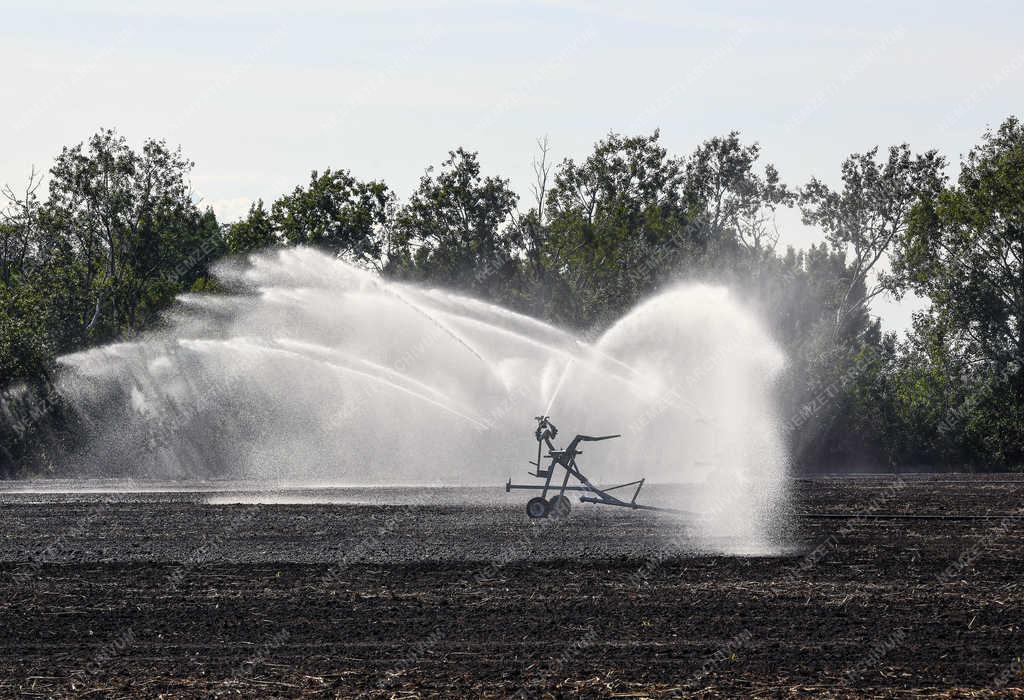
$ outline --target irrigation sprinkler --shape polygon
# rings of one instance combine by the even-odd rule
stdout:
[[[545,480],[543,484],[513,484],[510,477],[506,485],[506,491],[517,490],[540,490],[541,494],[528,500],[526,508],[528,516],[534,519],[547,517],[560,518],[567,516],[572,508],[566,492],[571,491],[586,492],[579,497],[579,501],[635,509],[678,513],[682,511],[640,504],[635,502],[646,479],[638,480],[602,488],[595,485],[583,474],[575,458],[583,452],[577,449],[581,442],[597,442],[621,437],[621,435],[592,436],[577,434],[564,450],[558,450],[552,440],[557,437],[558,430],[548,416],[537,416],[535,435],[538,444],[536,461],[529,461],[536,468],[529,475]],[[631,499],[627,502],[608,492],[635,486]],[[565,471],[560,485],[551,483],[559,466]],[[542,465],[542,455],[550,460],[546,467]],[[570,477],[574,478],[579,484],[570,485]],[[549,452],[543,455],[545,446]]]

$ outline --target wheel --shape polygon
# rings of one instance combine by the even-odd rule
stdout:
[[[528,516],[534,519],[546,517],[548,514],[548,503],[543,497],[534,497],[528,501],[526,508]]]
[[[568,516],[571,510],[571,504],[568,498],[563,495],[556,495],[551,497],[548,503],[548,513],[551,518],[563,518]]]

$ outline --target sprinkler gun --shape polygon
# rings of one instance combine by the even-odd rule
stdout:
[[[586,441],[601,441],[621,437],[620,435],[592,436],[577,434],[565,449],[558,451],[552,440],[557,437],[558,430],[547,415],[534,416],[537,423],[534,435],[538,445],[536,461],[529,461],[536,468],[530,475],[544,480],[544,485],[528,485],[512,484],[511,477],[506,484],[506,492],[516,489],[541,491],[541,495],[531,499],[527,504],[527,512],[530,518],[565,517],[571,508],[569,499],[565,495],[566,491],[582,491],[591,495],[580,495],[580,501],[645,510],[672,511],[672,509],[637,504],[636,499],[644,483],[644,479],[604,488],[597,487],[587,479],[576,462],[576,457],[583,452],[577,449],[579,443]],[[611,495],[610,491],[631,486],[637,487],[630,501],[625,501]],[[561,485],[551,483],[557,467],[561,467],[566,471]],[[546,466],[542,466],[541,458],[545,447],[549,450],[545,456],[551,461]],[[569,485],[570,476],[575,478],[579,485]],[[555,494],[548,499],[549,490]]]

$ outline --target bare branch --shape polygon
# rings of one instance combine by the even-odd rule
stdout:
[[[549,146],[549,140],[547,134],[545,136],[536,140],[539,156],[535,154],[532,166],[536,181],[530,186],[535,199],[539,225],[543,225],[544,209],[544,201],[546,196],[548,180],[551,166],[548,162]]]

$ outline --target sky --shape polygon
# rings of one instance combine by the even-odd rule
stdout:
[[[63,146],[83,141],[100,128],[115,128],[135,145],[148,137],[164,138],[194,160],[193,189],[224,221],[240,217],[256,197],[269,201],[307,181],[311,169],[345,168],[361,179],[383,179],[403,198],[410,194],[427,166],[440,163],[458,145],[479,152],[485,174],[503,175],[528,200],[536,138],[547,135],[553,159],[582,158],[609,131],[631,134],[661,130],[663,144],[674,154],[686,154],[707,138],[739,129],[745,141],[761,144],[763,161],[775,163],[788,185],[799,186],[813,176],[838,186],[840,162],[850,153],[905,142],[920,151],[936,147],[950,159],[949,175],[984,132],[1012,114],[1024,117],[1024,10],[1018,2],[752,2],[489,2],[485,1],[223,2],[184,0],[165,4],[123,0],[0,2],[0,60],[6,68],[0,81],[0,183],[23,184],[33,166],[45,170]],[[904,329],[921,300],[882,298],[873,305],[887,329]],[[790,211],[779,217],[782,245],[805,247],[822,236]]]

